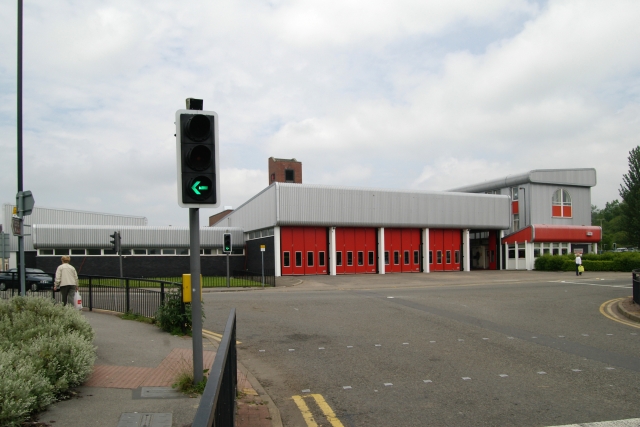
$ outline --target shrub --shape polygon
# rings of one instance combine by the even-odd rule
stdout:
[[[94,334],[89,324],[78,311],[71,307],[64,307],[49,299],[33,297],[17,297],[7,300],[0,300],[0,379],[0,425],[17,426],[31,414],[44,408],[71,387],[79,385],[90,375],[95,358],[95,349],[92,344]]]
[[[582,257],[582,261],[585,271],[618,271],[629,272],[640,267],[640,253],[636,252],[617,253],[611,252],[600,254],[586,254]],[[535,260],[535,269],[542,271],[575,271],[575,257],[573,254],[563,255],[553,255],[545,254]]]
[[[155,316],[156,322],[161,329],[175,335],[183,335],[190,333],[192,326],[190,304],[183,304],[180,297],[180,292],[176,293],[167,293],[164,304],[159,307]]]

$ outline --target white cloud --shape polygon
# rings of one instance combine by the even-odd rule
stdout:
[[[149,216],[150,224],[186,225],[187,215],[176,202],[174,115],[188,97],[204,97],[206,109],[216,110],[220,118],[222,205],[238,206],[267,185],[267,157],[299,158],[303,164],[305,183],[401,188],[445,189],[538,168],[596,167],[599,185],[593,189],[593,201],[598,205],[615,198],[629,150],[640,144],[640,26],[640,4],[632,1],[549,1],[540,6],[536,2],[497,0],[481,3],[459,0],[449,2],[273,1],[244,0],[184,5],[173,2],[40,0],[25,5],[25,49],[24,112],[25,188],[33,191],[40,205]],[[15,25],[0,27],[0,83],[0,200],[11,201],[15,195]],[[1,16],[15,16],[15,4],[0,3]],[[217,210],[202,209],[203,220]]]

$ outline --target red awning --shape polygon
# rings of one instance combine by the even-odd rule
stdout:
[[[527,242],[590,243],[598,243],[601,239],[601,227],[597,226],[574,226],[552,225],[534,224],[502,238],[502,244],[506,243],[511,244],[516,242],[520,243]]]

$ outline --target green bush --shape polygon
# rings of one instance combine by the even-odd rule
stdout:
[[[190,304],[183,304],[181,300],[181,294],[178,292],[174,293],[167,293],[164,304],[159,307],[155,316],[155,320],[159,327],[165,331],[175,335],[184,335],[190,333],[192,326]]]
[[[95,349],[92,344],[94,334],[89,324],[77,310],[54,303],[52,299],[32,297],[15,297],[8,300],[0,300],[0,380],[0,426],[18,426],[33,413],[43,409],[70,388],[81,384],[91,373],[95,357]]]
[[[629,272],[640,267],[640,252],[633,252],[619,253],[609,252],[601,254],[585,254],[582,258],[582,263],[586,271],[618,271]],[[575,271],[575,257],[573,254],[561,255],[552,255],[546,254],[536,259],[534,265],[536,270],[545,271]]]

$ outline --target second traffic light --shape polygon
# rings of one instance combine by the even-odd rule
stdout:
[[[225,253],[231,253],[232,251],[232,246],[231,235],[230,233],[226,233],[224,234],[223,251]]]
[[[111,236],[110,234],[111,240],[112,250],[117,254],[119,254],[121,249],[121,239],[119,231],[115,231]]]
[[[219,207],[219,183],[218,130],[218,117],[216,113],[211,111],[189,110],[177,110],[176,116],[177,168],[178,202],[181,207],[197,208],[202,207]]]

